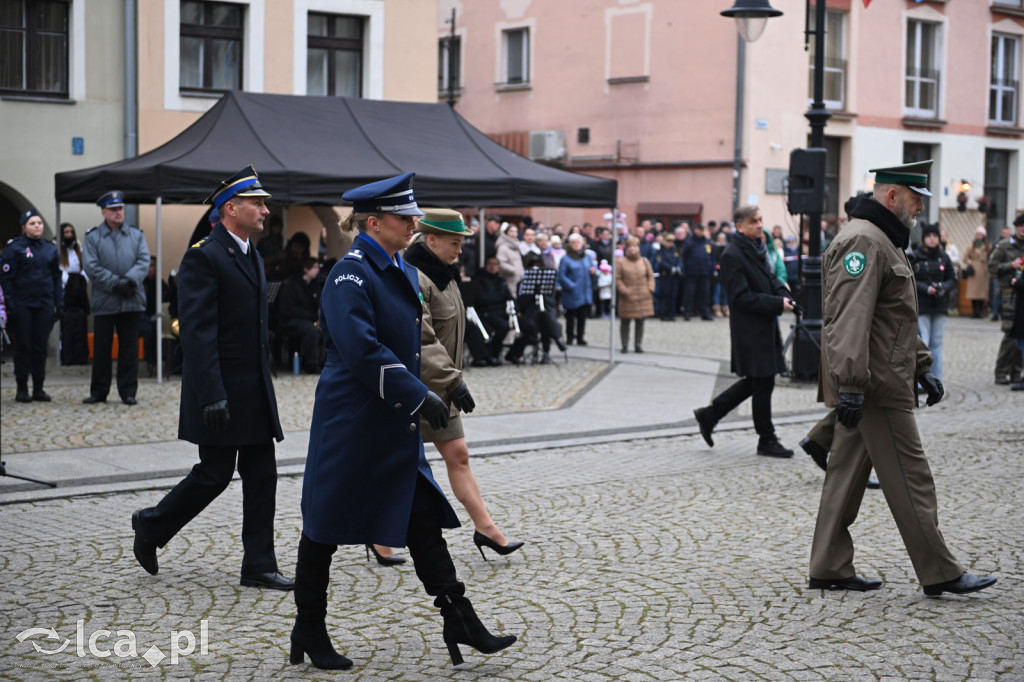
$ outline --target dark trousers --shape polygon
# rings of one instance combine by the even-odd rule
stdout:
[[[143,341],[144,356],[147,365],[154,365],[156,362],[156,323],[155,318],[144,312],[139,314],[139,334]]]
[[[659,299],[658,314],[662,320],[674,320],[677,310],[676,302],[678,297],[680,280],[678,276],[664,275],[659,277],[658,284],[659,289],[658,294]]]
[[[12,309],[11,324],[12,340],[14,344],[14,372],[16,379],[26,379],[30,375],[39,382],[45,378],[48,339],[53,323],[53,312],[52,307],[37,308],[20,307]]]
[[[995,370],[996,379],[1009,376],[1012,380],[1020,377],[1022,372],[1022,354],[1015,341],[1008,333],[1004,333],[998,351]]]
[[[138,346],[140,313],[136,311],[114,314],[94,316],[94,354],[90,390],[90,394],[102,398],[106,398],[111,387],[112,349],[113,335],[116,331],[119,341],[119,352],[117,374],[117,387],[120,398],[135,397],[138,384]]]
[[[576,308],[567,309],[565,313],[566,321],[566,338],[569,343],[575,340],[583,342],[588,310],[587,304]]]
[[[710,276],[688,275],[685,281],[684,301],[685,313],[687,317],[698,313],[703,317],[710,317]]]
[[[319,373],[321,368],[320,353],[322,337],[320,330],[313,321],[295,319],[288,322],[285,329],[289,335],[298,340],[301,368],[305,373]]]
[[[162,547],[225,490],[232,478],[237,458],[238,471],[242,481],[243,509],[242,535],[243,551],[241,574],[272,572],[278,569],[274,546],[274,524],[277,474],[274,442],[239,447],[199,445],[200,462],[154,507],[141,512],[143,532],[151,541]]]
[[[771,398],[775,383],[775,376],[767,377],[745,377],[739,380],[713,399],[711,406],[715,422],[720,420],[749,397],[752,401],[752,416],[756,432],[763,438],[773,436],[775,432],[772,421],[771,408]]]

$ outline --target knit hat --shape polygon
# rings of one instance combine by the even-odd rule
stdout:
[[[939,228],[937,224],[929,224],[925,223],[927,224],[922,225],[921,232],[921,236],[922,240],[929,234],[935,234],[936,236],[940,236],[940,232]]]
[[[19,222],[20,227],[24,227],[30,218],[38,216],[41,217],[41,214],[37,210],[33,208],[26,211],[21,214],[20,213]]]

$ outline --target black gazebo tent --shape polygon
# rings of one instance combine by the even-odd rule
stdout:
[[[614,209],[617,205],[617,181],[565,171],[533,162],[489,139],[446,104],[416,103],[252,93],[230,91],[192,125],[163,145],[137,157],[90,168],[55,174],[55,193],[58,206],[62,202],[91,202],[112,187],[124,191],[128,203],[155,203],[157,207],[156,232],[158,272],[162,271],[161,203],[201,203],[222,180],[251,162],[276,203],[338,205],[346,189],[410,170],[416,171],[415,189],[418,203],[436,206],[553,206]],[[162,347],[157,343],[158,377],[162,374]]]
[[[338,205],[345,189],[410,170],[416,171],[416,200],[429,206],[553,206],[610,208],[616,205],[617,181],[557,169],[530,161],[488,138],[445,104],[397,102],[344,98],[230,92],[192,125],[164,145],[137,157],[87,169],[58,173],[54,176],[57,202],[92,202],[111,187],[123,190],[129,203],[200,203],[223,178],[252,162],[276,203]]]

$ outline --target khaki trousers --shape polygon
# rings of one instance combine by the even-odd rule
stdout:
[[[931,585],[957,579],[964,571],[947,547],[938,526],[937,505],[934,483],[911,408],[884,408],[865,405],[862,419],[856,428],[850,429],[837,424],[822,493],[811,552],[810,577],[821,579],[841,579],[855,576],[853,543],[848,528],[856,520],[872,464],[910,557],[918,579],[922,585]]]

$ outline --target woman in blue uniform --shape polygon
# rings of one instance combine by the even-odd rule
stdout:
[[[45,224],[37,210],[31,208],[20,215],[22,234],[5,247],[0,272],[0,284],[3,288],[10,317],[14,349],[14,371],[17,385],[16,402],[50,401],[51,397],[44,391],[45,372],[48,340],[55,318],[59,320],[62,314],[63,294],[59,256],[56,245],[42,239]],[[30,396],[28,389],[28,378],[31,373],[33,388]]]
[[[413,196],[411,172],[348,191],[342,197],[354,205],[349,221],[359,231],[348,254],[332,268],[322,295],[320,322],[327,359],[317,386],[302,493],[303,531],[299,542],[295,592],[297,615],[291,638],[291,663],[300,663],[307,652],[315,666],[326,669],[347,669],[353,662],[334,651],[325,623],[331,558],[338,544],[408,546],[418,576],[444,618],[443,637],[454,664],[463,662],[457,645],[465,644],[489,654],[515,643],[516,636],[495,637],[481,624],[458,577],[440,529],[459,527],[458,519],[433,477],[424,455],[420,427],[421,416],[436,430],[447,426],[448,406],[419,379],[422,308],[416,269],[404,263],[399,252],[408,245],[414,233],[416,216],[422,216]]]

